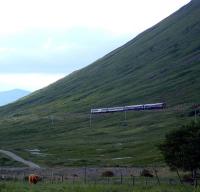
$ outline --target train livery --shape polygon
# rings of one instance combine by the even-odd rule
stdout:
[[[93,114],[102,113],[110,113],[115,112],[130,111],[130,110],[135,111],[148,110],[163,109],[167,106],[166,105],[165,103],[155,103],[151,104],[147,104],[133,105],[120,107],[116,107],[104,108],[91,109],[91,113]]]

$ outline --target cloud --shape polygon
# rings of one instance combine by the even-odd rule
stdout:
[[[66,37],[66,35],[62,40],[62,42],[57,39],[59,38],[55,37],[54,38],[54,42],[52,37],[48,37],[48,39],[43,43],[41,47],[46,51],[48,51],[52,53],[56,52],[71,51],[78,51],[78,50],[82,45],[79,43],[75,43],[68,40],[67,42]],[[67,30],[66,33],[67,35]],[[64,40],[64,44],[63,42]],[[39,47],[38,49],[40,49]]]
[[[0,47],[0,53],[7,52],[12,52],[16,51],[16,48],[10,48],[4,47]]]
[[[49,36],[47,40],[42,47],[45,49],[47,49],[51,48],[52,44],[52,38],[50,37]]]
[[[90,28],[101,29],[111,32],[118,35],[123,34],[132,33],[136,31],[140,32],[146,28],[149,27],[178,9],[181,6],[189,2],[189,0],[167,0],[169,1],[153,0],[149,1],[145,0],[100,0],[48,0],[7,0],[5,1],[0,1],[0,23],[1,29],[0,34],[18,33],[23,31],[37,29],[47,29],[51,30],[54,29],[67,30],[75,27],[82,26]]]
[[[0,49],[0,63],[1,73],[65,73],[66,75],[89,64],[121,45],[133,37],[129,36],[117,37],[103,31],[99,30],[93,30],[86,28],[79,28],[63,31],[56,30],[52,31],[44,30],[36,31],[32,32],[32,31],[23,32],[23,34],[14,34],[7,37],[0,38],[0,45],[7,48]],[[11,48],[15,46],[15,49]]]
[[[16,74],[14,73],[10,73],[6,74],[0,74],[0,91],[4,91],[17,88],[20,88],[25,90],[34,91],[38,89],[42,88],[52,83],[65,76],[65,74],[53,74],[35,73],[25,73],[27,74],[21,73],[22,74],[18,73]]]

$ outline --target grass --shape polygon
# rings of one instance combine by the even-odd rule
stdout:
[[[0,153],[0,163],[1,167],[14,167],[12,166],[19,167],[24,167],[24,165],[11,159],[5,155],[4,155]]]
[[[142,166],[155,164],[164,167],[163,159],[156,146],[163,140],[165,134],[192,119],[188,114],[193,110],[191,106],[195,103],[199,103],[200,87],[200,67],[199,63],[200,27],[200,4],[195,0],[177,12],[151,28],[142,33],[126,44],[103,57],[87,67],[76,72],[43,89],[39,90],[15,103],[0,108],[0,147],[12,151],[43,166],[85,166],[89,165],[108,166]],[[124,113],[93,116],[91,129],[89,125],[89,116],[90,108],[99,107],[120,106],[134,104],[159,102],[164,100],[169,108],[165,112],[129,112],[127,116],[128,124],[124,125]],[[40,149],[44,156],[30,154],[26,149],[36,149]]]
[[[150,165],[157,161],[157,165],[163,165],[162,161],[162,157],[156,147],[159,142],[164,136],[165,132],[161,129],[164,127],[163,123],[168,119],[164,126],[168,127],[165,131],[173,129],[176,123],[177,123],[172,116],[163,112],[162,114],[156,113],[151,114],[150,112],[138,114],[132,113],[127,113],[127,117],[128,125],[124,126],[121,122],[120,118],[123,119],[123,114],[109,114],[103,117],[96,117],[92,122],[92,127],[79,127],[78,122],[74,123],[76,119],[54,120],[54,127],[48,127],[52,124],[46,120],[41,119],[21,124],[21,120],[15,122],[15,126],[18,127],[17,130],[2,133],[1,143],[7,146],[7,149],[12,151],[22,156],[26,159],[32,160],[44,166],[85,166],[87,165],[94,166],[98,165],[103,166],[121,166],[125,165],[130,166]],[[45,156],[33,155],[25,149],[34,149],[36,148],[40,149],[42,153],[46,154]],[[83,122],[89,126],[89,121],[83,117]],[[12,124],[7,123],[7,129],[12,129]],[[156,135],[161,139],[157,140],[154,139]],[[184,121],[186,118],[180,119],[179,122]],[[148,128],[144,125],[149,123]],[[6,142],[9,137],[10,143]],[[152,121],[149,117],[153,117]],[[33,128],[37,125],[37,129]],[[40,132],[36,132],[39,128]],[[16,140],[16,135],[18,136]]]
[[[10,182],[0,182],[0,192],[41,192],[39,191],[46,192],[199,192],[200,190],[199,188],[195,189],[191,186],[185,186],[177,185],[171,186],[172,185],[151,186],[140,186],[120,185],[97,185],[77,184],[43,184],[29,185],[28,183]]]

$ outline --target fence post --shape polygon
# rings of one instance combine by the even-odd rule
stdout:
[[[53,183],[53,179],[54,175],[53,170],[51,173],[51,183]]]
[[[196,188],[198,183],[197,182],[197,174],[196,170],[193,170],[192,173],[193,177],[194,187]]]
[[[160,186],[160,180],[157,173],[158,172],[155,168],[154,170],[157,180],[157,182]]]
[[[121,172],[120,182],[122,185],[123,181],[123,176]]]
[[[145,177],[145,183],[147,187],[147,177]]]
[[[87,168],[85,166],[84,171],[84,184],[86,184],[87,180],[86,181],[87,173]]]
[[[135,180],[134,175],[130,176],[132,177],[132,184],[134,187],[135,183]]]
[[[176,172],[178,176],[180,183],[183,184],[183,183],[180,176],[178,169],[176,169]]]

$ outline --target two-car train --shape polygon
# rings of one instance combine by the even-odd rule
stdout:
[[[147,104],[133,105],[120,107],[116,107],[104,108],[91,109],[91,113],[93,114],[100,113],[108,113],[117,112],[128,111],[132,110],[134,111],[149,110],[162,109],[166,107],[166,104],[164,103],[155,103],[151,104]]]

